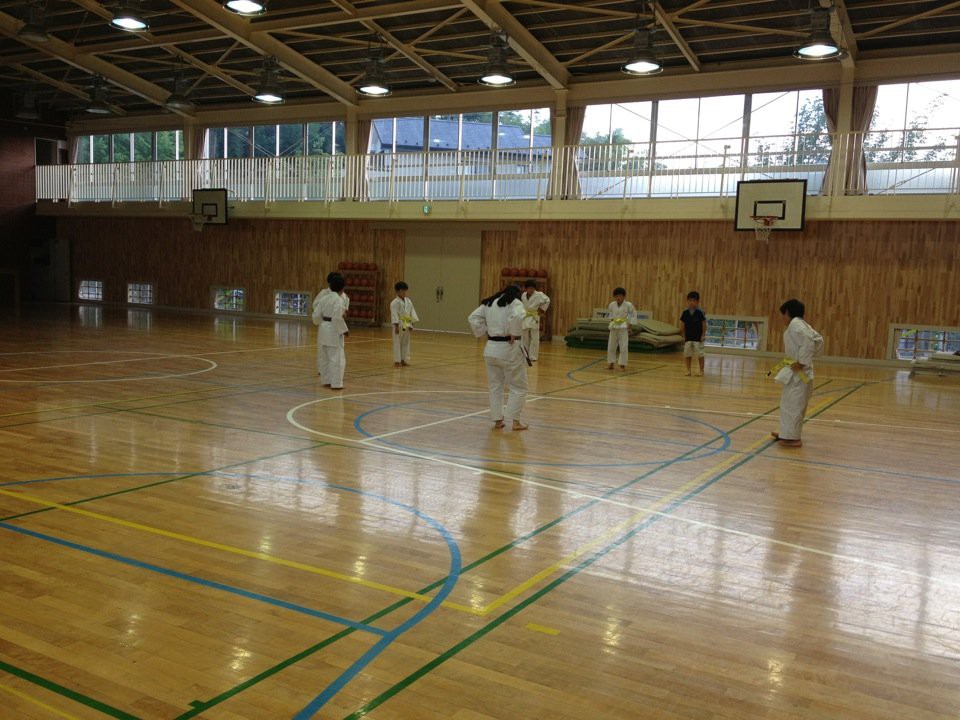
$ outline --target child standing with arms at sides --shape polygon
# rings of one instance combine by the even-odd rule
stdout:
[[[636,312],[633,304],[625,300],[626,290],[620,286],[613,290],[614,301],[609,304],[608,309],[610,318],[607,354],[608,369],[612,370],[617,359],[617,351],[619,346],[619,364],[621,369],[626,369],[628,357],[629,331],[630,326],[636,322]]]
[[[396,369],[407,365],[410,358],[410,334],[413,330],[413,323],[419,320],[411,299],[406,297],[408,286],[404,281],[398,281],[395,285],[396,296],[390,305],[391,319],[393,326],[393,354]]]
[[[525,310],[525,316],[523,322],[522,344],[525,349],[531,362],[536,362],[538,357],[540,338],[540,317],[544,315],[550,304],[550,299],[546,294],[538,290],[536,280],[529,279],[524,282],[525,290],[520,298]]]
[[[312,320],[318,327],[318,363],[321,382],[324,386],[336,390],[342,390],[345,367],[344,339],[348,332],[348,328],[344,320],[344,302],[341,295],[345,285],[344,277],[335,273],[329,279],[329,292],[319,295],[313,307]]]
[[[487,339],[484,355],[487,372],[490,410],[495,429],[503,429],[508,421],[513,431],[522,431],[528,428],[521,418],[528,387],[527,366],[520,343],[524,313],[523,306],[519,299],[521,294],[520,286],[510,285],[500,292],[482,300],[480,306],[469,315],[468,320],[475,337]],[[504,387],[509,387],[509,395],[506,409],[504,409]]]
[[[698,357],[699,369],[696,376],[702,376],[704,372],[704,343],[707,325],[705,314],[699,307],[700,297],[698,291],[692,291],[687,294],[687,309],[683,311],[680,320],[684,337],[684,359],[687,377],[691,375],[691,361],[693,357]]]

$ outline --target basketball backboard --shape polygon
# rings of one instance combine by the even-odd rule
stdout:
[[[227,189],[193,189],[193,218],[200,219],[205,224],[212,224],[223,225],[227,224],[228,215],[227,204]]]
[[[772,229],[776,231],[787,230],[802,230],[805,222],[805,205],[807,181],[803,180],[759,180],[738,182],[735,215],[735,231],[755,231],[757,224],[754,217],[774,217],[778,219]]]

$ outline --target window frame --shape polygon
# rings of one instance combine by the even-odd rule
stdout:
[[[87,302],[103,302],[103,297],[104,281],[92,279],[79,279],[77,289],[77,298],[82,301]],[[83,293],[86,288],[88,290],[92,288],[97,290],[96,297],[85,297]]]
[[[274,314],[283,317],[310,317],[312,308],[312,294],[308,291],[286,290],[276,290],[274,293]],[[303,312],[289,311],[283,311],[283,296],[287,296],[288,306],[293,297],[297,296],[303,299]]]
[[[925,325],[906,323],[891,323],[888,327],[888,343],[886,359],[895,361],[912,362],[931,357],[934,352],[949,352],[948,343],[955,342],[960,350],[960,327],[955,327],[935,325]],[[918,355],[916,339],[914,340],[912,357],[901,357],[898,346],[903,338],[902,334],[898,335],[898,331],[929,332],[941,334],[939,343],[945,350],[935,349],[924,355]],[[950,340],[946,335],[953,334],[958,336],[958,340]]]
[[[246,312],[246,289],[242,287],[232,287],[225,284],[223,285],[215,285],[210,287],[211,306],[216,312],[237,313],[242,313]],[[226,295],[232,295],[234,301],[231,303],[234,307],[218,307],[217,302],[221,291]],[[241,307],[236,308],[236,293],[240,292],[240,303]]]
[[[760,352],[766,352],[767,346],[769,317],[715,314],[707,314],[707,330],[704,340],[704,347],[726,351],[733,350],[751,353]],[[735,329],[739,329],[740,323],[754,323],[758,326],[756,347],[747,347],[748,334],[744,336],[744,341],[742,345],[728,345],[709,342],[710,332],[710,325],[712,321],[728,322],[732,321],[736,322]]]

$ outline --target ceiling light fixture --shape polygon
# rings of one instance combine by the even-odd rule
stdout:
[[[265,59],[262,66],[259,84],[256,93],[253,98],[254,101],[266,104],[276,105],[284,103],[284,94],[280,80],[279,75],[280,68],[276,58],[271,56]]]
[[[650,30],[642,27],[642,19],[643,3],[638,3],[634,29],[632,51],[627,62],[621,66],[621,72],[636,76],[648,76],[661,73],[663,68],[654,50],[653,39],[653,33],[656,28]]]
[[[108,91],[106,87],[102,76],[96,75],[93,79],[93,83],[89,92],[89,101],[84,109],[88,113],[98,115],[107,115],[112,114],[108,101]]]
[[[383,47],[379,45],[368,47],[368,57],[366,71],[357,89],[361,94],[372,97],[389,97],[393,92],[386,79],[385,62]]]
[[[192,112],[195,108],[195,104],[187,97],[187,93],[185,88],[186,82],[183,76],[183,67],[178,63],[173,76],[173,90],[164,103],[164,107],[170,110],[185,112]]]
[[[820,7],[811,9],[810,22],[810,33],[806,40],[794,51],[794,56],[801,59],[810,60],[821,60],[834,59],[843,56],[844,52],[834,40],[830,31],[831,18],[830,9]]]
[[[139,0],[121,0],[118,5],[112,19],[109,24],[114,28],[133,32],[139,32],[149,30],[149,23],[141,13]]]
[[[26,20],[17,33],[18,38],[29,42],[42,43],[49,41],[49,35],[46,29],[44,16],[45,4],[44,0],[32,0],[26,4]]]
[[[230,11],[243,16],[255,16],[260,15],[266,12],[267,0],[263,0],[259,2],[252,0],[224,0],[223,7]]]
[[[495,32],[491,37],[488,53],[488,60],[483,74],[479,79],[479,83],[494,87],[505,87],[515,84],[515,79],[509,69],[507,59],[509,47],[506,34],[501,32]]]

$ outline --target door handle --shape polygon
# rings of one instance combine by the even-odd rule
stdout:
[[[437,285],[435,292],[435,299],[438,304],[441,300],[441,287]]]

